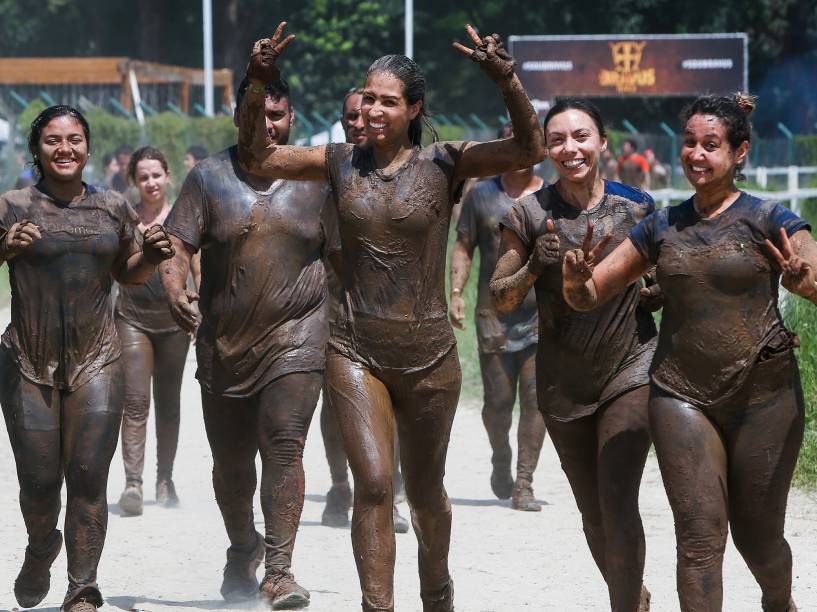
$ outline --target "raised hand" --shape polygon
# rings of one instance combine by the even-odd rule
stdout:
[[[546,232],[537,237],[533,250],[529,258],[528,265],[529,272],[537,276],[541,275],[547,267],[559,263],[561,258],[559,237],[555,233],[555,227],[552,219],[546,219]]]
[[[21,221],[13,224],[6,234],[2,242],[2,251],[3,259],[9,260],[18,255],[35,241],[42,237],[38,227],[29,220],[25,219]]]
[[[465,302],[461,295],[455,293],[451,298],[449,312],[450,323],[456,328],[461,330],[465,329],[463,322],[466,316],[465,309]]]
[[[592,247],[592,241],[594,230],[594,225],[588,221],[586,234],[580,249],[572,249],[566,253],[563,262],[563,275],[565,284],[572,283],[584,283],[592,277],[592,271],[595,266],[599,254],[609,242],[612,237],[611,235],[606,235],[597,243],[595,247]]]
[[[767,248],[782,272],[781,284],[789,291],[807,299],[813,299],[817,293],[817,282],[814,271],[810,263],[795,253],[785,229],[780,228],[780,237],[782,252],[768,239],[764,241]]]
[[[281,22],[272,37],[259,40],[254,43],[252,53],[246,71],[247,78],[269,84],[280,81],[280,72],[276,64],[277,59],[289,43],[295,39],[295,35],[288,35],[282,40],[283,31],[286,26],[286,22]]]
[[[164,229],[161,225],[156,224],[145,230],[143,237],[143,252],[145,260],[152,264],[156,265],[164,260],[171,259],[175,253],[169,238]]]
[[[481,38],[470,24],[466,24],[466,32],[476,48],[472,49],[457,42],[453,43],[454,48],[478,64],[482,70],[486,72],[492,80],[497,81],[510,77],[514,71],[515,60],[504,47],[501,38],[498,34],[492,34]]]

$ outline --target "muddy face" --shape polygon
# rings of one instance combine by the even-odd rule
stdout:
[[[404,95],[404,83],[391,73],[377,72],[369,75],[366,82],[362,98],[361,109],[367,137],[376,146],[392,146],[400,144],[406,139],[410,122],[419,114],[423,103],[419,101],[410,105]]]
[[[153,159],[142,159],[137,163],[133,178],[134,182],[138,189],[141,201],[145,203],[154,204],[160,204],[165,201],[166,193],[166,189],[169,183],[169,174],[162,165],[161,161]]]
[[[365,143],[367,139],[361,108],[362,104],[362,94],[354,93],[348,96],[344,104],[343,113],[341,121],[344,131],[347,144],[348,143],[361,145]]]
[[[600,156],[607,147],[607,138],[601,136],[592,118],[583,111],[576,109],[569,109],[564,112],[554,115],[546,125],[546,140],[549,159],[562,180],[574,182],[582,182],[589,177],[594,177]]]
[[[71,182],[76,180],[80,177],[89,157],[89,145],[82,126],[75,118],[68,115],[53,118],[43,129],[37,146],[37,150],[32,152],[39,159],[43,172],[51,179],[62,182]]]
[[[735,174],[736,167],[745,159],[749,146],[748,141],[744,141],[737,149],[733,149],[729,142],[726,131],[726,127],[720,119],[712,115],[695,114],[687,121],[680,156],[684,172],[691,185],[697,189],[708,189],[725,184],[730,185]]]

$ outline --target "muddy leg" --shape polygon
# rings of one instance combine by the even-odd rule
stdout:
[[[645,551],[644,533],[638,505],[638,498],[642,474],[651,442],[648,417],[648,405],[649,387],[645,385],[622,395],[601,409],[597,415],[598,455],[597,461],[600,498],[606,543],[605,560],[607,582],[612,612],[634,612],[638,609],[642,585]]]
[[[792,358],[789,367],[781,374],[767,371],[775,365],[761,362],[751,376],[754,383],[748,405],[742,408],[737,426],[726,431],[729,444],[729,514],[734,542],[762,589],[764,612],[787,612],[792,585],[792,555],[784,536],[784,527],[788,493],[804,432],[804,403],[796,364]]]
[[[517,469],[515,489],[524,494],[528,490],[530,499],[526,504],[540,505],[534,500],[532,488],[533,477],[544,441],[546,430],[544,419],[537,407],[535,368],[536,345],[515,354],[517,362],[518,381],[520,404],[520,414],[517,435],[518,450],[517,455]]]
[[[443,482],[448,445],[460,391],[461,375],[456,349],[452,348],[451,352],[433,367],[418,373],[398,376],[390,386],[395,400],[395,412],[397,416],[403,474],[414,530],[417,537],[421,594],[425,612],[447,612],[453,609],[453,591],[448,565],[448,557],[451,528],[451,507]]]
[[[393,585],[395,554],[395,542],[392,509],[393,494],[392,483],[395,423],[391,397],[385,386],[364,366],[330,350],[326,373],[332,406],[335,410],[355,483],[352,525],[352,545],[362,590],[362,608],[364,612],[394,612]]]
[[[172,472],[178,445],[180,422],[180,395],[186,358],[190,345],[189,337],[184,331],[168,334],[156,335],[152,338],[155,350],[155,366],[153,374],[153,388],[156,424],[157,448],[157,483],[168,482],[172,484]],[[172,495],[175,497],[175,487]]]
[[[326,505],[322,514],[321,523],[326,526],[335,527],[343,527],[349,524],[348,512],[352,502],[352,495],[348,478],[347,459],[338,422],[330,400],[328,386],[324,383],[320,416],[320,427],[324,444],[325,452],[331,475],[332,485],[326,496]]]
[[[722,564],[727,535],[727,461],[726,450],[719,431],[706,415],[685,402],[653,391],[650,397],[649,410],[650,426],[662,477],[674,517],[677,543],[677,585],[682,612],[719,612],[722,608]]]
[[[109,468],[116,448],[123,411],[124,395],[124,379],[121,360],[106,366],[91,380],[72,393],[64,393],[62,406],[63,460],[67,492],[65,520],[65,539],[68,562],[69,587],[64,604],[83,597],[99,606],[103,601],[96,581],[97,569],[105,541],[108,518],[108,510],[106,497]]]
[[[484,394],[482,418],[492,451],[492,463],[491,488],[498,499],[507,499],[511,496],[514,480],[511,473],[512,451],[509,440],[509,434],[512,423],[512,414],[516,391],[516,375],[513,354],[499,353],[483,353],[479,355]]]
[[[147,424],[150,404],[150,386],[153,369],[154,353],[152,344],[147,334],[120,319],[116,321],[118,335],[122,344],[122,358],[125,389],[124,412],[121,430],[122,452],[126,478],[126,485],[142,485]]]

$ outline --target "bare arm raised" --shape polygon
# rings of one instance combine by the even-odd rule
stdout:
[[[477,63],[496,84],[503,96],[513,127],[513,138],[480,143],[470,143],[464,151],[455,168],[455,177],[457,181],[467,178],[489,176],[532,166],[545,158],[546,153],[543,129],[526,93],[513,68],[515,62],[505,49],[498,33],[480,38],[471,26],[467,25],[466,30],[476,48],[471,49],[457,42],[453,44],[456,49]]]

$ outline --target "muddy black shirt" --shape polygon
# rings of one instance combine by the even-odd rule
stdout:
[[[129,286],[120,286],[116,302],[115,316],[136,328],[151,334],[162,334],[180,331],[179,327],[171,316],[167,296],[161,283],[159,272],[157,268],[143,285]]]
[[[54,199],[35,186],[0,195],[0,240],[14,224],[27,219],[39,227],[42,237],[9,261],[11,293],[11,321],[2,338],[3,346],[9,349],[23,376],[36,383],[72,392],[93,378],[103,366],[120,358],[121,347],[114,324],[111,291],[114,280],[111,271],[141,249],[142,239],[137,215],[121,195],[114,191],[100,191],[88,185],[81,200],[67,204]]]
[[[564,300],[562,292],[562,266],[559,262],[548,267],[535,283],[539,317],[539,339],[537,355],[537,393],[540,409],[553,418],[566,421],[593,414],[599,406],[629,390],[649,383],[648,370],[655,346],[656,329],[651,314],[639,308],[639,283],[632,284],[622,293],[592,312],[576,312]],[[639,190],[615,182],[605,181],[605,195],[597,206],[588,211],[578,210],[564,201],[553,185],[515,203],[501,224],[515,232],[531,253],[538,236],[546,233],[546,219],[552,218],[560,241],[562,257],[569,250],[581,247],[589,220],[595,225],[594,244],[607,234],[613,237],[600,255],[602,260],[624,240],[632,228],[654,210],[652,198]]]
[[[522,304],[510,314],[499,315],[494,308],[489,286],[499,255],[501,233],[500,222],[516,201],[508,196],[502,187],[500,177],[478,182],[463,200],[462,211],[457,226],[457,238],[470,253],[478,246],[480,253],[480,262],[475,317],[479,353],[515,352],[537,343],[537,312],[535,291],[531,289]],[[531,194],[525,197],[535,197]]]
[[[237,164],[235,146],[201,162],[190,172],[166,221],[166,230],[197,250],[202,249],[200,300],[202,319],[196,342],[198,367],[196,375],[204,389],[215,394],[245,398],[257,393],[273,380],[288,373],[323,370],[328,327],[324,305],[326,297],[326,274],[322,259],[336,232],[335,214],[324,183],[312,181],[275,181],[267,192],[256,191],[243,180],[245,174]]]
[[[630,232],[630,240],[644,257],[657,266],[657,279],[666,297],[659,339],[651,371],[653,382],[668,393],[702,407],[715,405],[737,392],[765,346],[785,333],[777,302],[779,277],[763,241],[768,238],[779,246],[779,229],[783,227],[790,236],[802,229],[809,229],[808,224],[779,203],[767,202],[743,193],[732,205],[714,218],[704,219],[699,216],[691,199],[677,206],[660,209]]]
[[[369,366],[416,371],[434,364],[449,352],[455,341],[447,315],[447,306],[444,293],[447,238],[452,207],[461,185],[453,185],[455,165],[465,144],[448,142],[416,149],[410,159],[390,176],[375,170],[372,150],[349,144],[330,144],[326,150],[327,169],[337,208],[343,267],[342,271],[343,299],[331,340],[332,347],[351,358]]]

